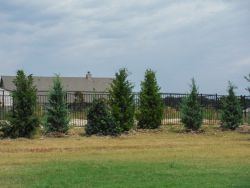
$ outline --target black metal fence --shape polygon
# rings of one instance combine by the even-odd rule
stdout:
[[[68,91],[65,99],[70,113],[71,120],[71,124],[75,126],[84,126],[87,122],[86,118],[88,110],[94,99],[103,98],[109,99],[109,94],[105,92],[80,92]],[[161,124],[181,124],[180,117],[180,108],[181,102],[183,98],[187,97],[187,94],[173,93],[160,93],[164,104],[164,117]],[[220,113],[222,105],[222,100],[226,95],[216,95],[200,94],[199,99],[204,111],[204,124],[219,124],[220,120],[221,113]],[[8,114],[13,108],[13,102],[12,98],[10,94],[3,91],[0,91],[0,120],[5,120]],[[48,104],[48,92],[44,91],[42,92],[38,92],[36,112],[39,117],[43,118],[45,114]],[[243,110],[243,119],[244,123],[250,124],[250,96],[238,96]],[[139,104],[139,94],[135,92],[135,102],[137,108]]]

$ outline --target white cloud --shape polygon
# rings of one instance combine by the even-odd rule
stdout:
[[[246,5],[232,1],[214,0],[190,1],[184,0],[180,1],[166,0],[101,0],[39,0],[35,1],[25,0],[11,0],[4,2],[0,2],[0,63],[9,62],[2,70],[8,73],[10,68],[29,67],[33,63],[41,67],[45,64],[48,68],[62,63],[66,67],[73,66],[77,67],[86,66],[89,70],[93,65],[101,75],[104,69],[109,69],[111,73],[117,65],[122,66],[133,67],[136,75],[142,74],[141,69],[152,67],[159,70],[159,74],[164,76],[164,69],[177,69],[181,74],[185,74],[188,79],[194,75],[204,71],[211,66],[217,65],[218,72],[227,64],[233,64],[236,68],[247,55],[250,40],[247,33],[250,29],[247,25],[249,18],[249,12],[245,11]],[[215,78],[219,77],[219,73],[214,72]],[[65,67],[65,75],[70,70]],[[180,70],[180,66],[189,71]],[[241,69],[235,69],[238,75]],[[206,77],[201,75],[201,79],[209,79]],[[46,74],[52,71],[48,69]],[[36,68],[31,71],[37,72]],[[171,70],[168,74],[173,74]],[[229,78],[229,73],[225,79]]]

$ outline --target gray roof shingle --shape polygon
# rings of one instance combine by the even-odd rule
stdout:
[[[107,91],[111,84],[113,80],[112,78],[97,78],[93,77],[89,78],[83,77],[60,77],[65,90],[68,91],[90,91],[103,92]],[[52,86],[54,77],[43,77],[33,76],[34,84],[37,88],[38,91],[48,91]],[[11,91],[15,89],[15,85],[13,83],[14,78],[15,80],[15,76],[1,76],[2,88],[6,90]]]

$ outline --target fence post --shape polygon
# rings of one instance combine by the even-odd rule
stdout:
[[[2,98],[2,105],[3,109],[5,105],[5,99],[4,101],[5,97],[4,98],[5,93],[3,89],[2,95],[3,93]]]
[[[12,111],[14,114],[15,105],[15,101],[13,96],[11,96],[12,100]]]

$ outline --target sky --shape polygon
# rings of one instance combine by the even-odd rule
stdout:
[[[201,93],[217,94],[225,94],[227,89],[228,81],[230,81],[238,87],[237,94],[248,94],[245,88],[249,86],[244,76],[250,74],[250,0],[244,0],[119,0],[0,0],[0,75],[14,75],[19,68],[30,74],[37,76],[52,76],[55,72],[63,76],[85,76],[88,70],[96,77],[112,77],[121,68],[126,67],[129,72],[129,79],[135,86],[134,90],[138,92],[146,69],[153,69],[156,73],[158,82],[162,92],[176,92],[185,93],[189,91],[191,79],[195,79]]]

